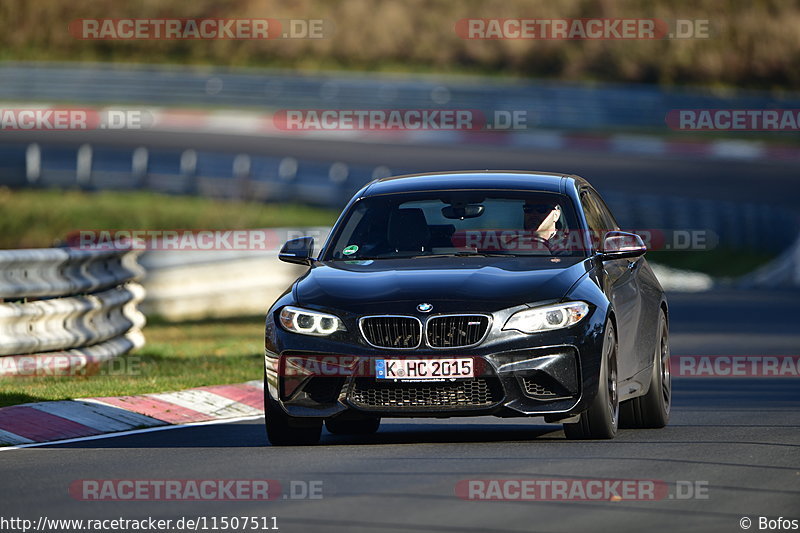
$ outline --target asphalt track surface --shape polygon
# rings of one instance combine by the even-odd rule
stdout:
[[[449,532],[742,531],[739,520],[747,516],[758,531],[758,517],[800,519],[800,383],[797,378],[759,379],[723,378],[676,379],[672,422],[664,430],[622,430],[614,441],[567,442],[560,427],[532,419],[477,418],[386,420],[377,435],[368,437],[333,436],[325,432],[319,447],[275,448],[266,444],[262,419],[184,428],[96,440],[0,452],[0,517],[103,518],[274,516],[281,531],[392,532],[445,531]],[[205,148],[420,169],[501,168],[572,172],[584,175],[600,189],[770,203],[796,209],[800,195],[797,167],[787,163],[719,161],[480,147],[416,147],[188,134],[128,132],[127,138],[93,132],[48,132],[49,141]],[[673,355],[780,355],[800,353],[800,292],[714,290],[708,293],[670,295]],[[68,495],[69,484],[80,479],[269,479],[281,482],[286,496],[291,482],[322,482],[322,499],[279,498],[271,502],[81,502]],[[637,479],[666,481],[671,495],[657,501],[464,501],[455,495],[456,483],[464,479]],[[682,498],[678,487],[707,487],[707,498]]]
[[[623,430],[614,441],[567,442],[559,426],[543,424],[539,419],[498,419],[490,418],[386,420],[375,437],[343,437],[323,433],[322,443],[314,447],[284,448],[267,446],[262,419],[176,429],[104,439],[0,452],[0,508],[3,516],[63,518],[108,518],[258,516],[276,517],[280,531],[393,532],[443,531],[466,532],[685,531],[742,531],[738,521],[747,515],[757,530],[759,516],[800,518],[800,389],[797,378],[758,379],[717,377],[676,379],[672,423],[663,430]],[[797,352],[800,342],[798,293],[716,291],[711,293],[671,295],[672,354],[715,355],[778,355]],[[69,484],[80,479],[267,479],[280,481],[285,496],[270,502],[111,502],[79,501],[68,495]],[[455,485],[463,479],[636,479],[665,481],[670,495],[655,501],[465,501],[456,496]],[[322,482],[322,499],[291,499],[290,482]],[[688,486],[700,488],[708,498],[684,499]]]

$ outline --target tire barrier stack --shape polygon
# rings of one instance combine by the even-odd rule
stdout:
[[[141,330],[145,323],[144,315],[136,308],[145,296],[144,288],[136,282],[145,273],[138,264],[135,251],[89,251],[63,248],[0,251],[0,376],[75,374],[90,371],[103,362],[115,358],[143,345],[144,339]]]

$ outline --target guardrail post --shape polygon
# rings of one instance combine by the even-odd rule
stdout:
[[[27,146],[25,157],[26,163],[26,178],[29,183],[36,185],[41,177],[41,150],[39,144],[34,143]]]
[[[76,170],[76,181],[80,188],[85,188],[90,185],[92,174],[92,164],[93,154],[91,145],[87,144],[82,144],[77,151]]]
[[[290,157],[286,157],[281,160],[279,164],[278,173],[279,178],[284,181],[292,181],[296,178],[298,170],[298,163],[296,159]]]
[[[391,177],[392,173],[391,169],[388,166],[382,165],[374,168],[371,175],[371,179],[375,179]]]
[[[290,200],[295,199],[295,187],[292,185],[297,178],[299,167],[299,162],[295,159],[290,157],[286,157],[280,160],[278,168],[278,177],[281,183],[277,200]]]
[[[346,195],[347,197],[346,185],[350,172],[348,166],[342,162],[335,162],[329,167],[328,178],[333,184],[335,189],[335,193],[331,198],[332,201],[337,203],[340,201],[347,202]]]
[[[149,156],[147,148],[143,147],[138,147],[133,152],[132,157],[131,170],[134,181],[140,189],[142,188],[146,188],[147,184],[147,180],[148,162]]]
[[[197,154],[195,150],[189,149],[183,151],[180,158],[180,172],[185,181],[184,191],[188,194],[197,194],[198,188],[196,171],[197,163]]]
[[[232,168],[233,177],[237,185],[238,197],[241,199],[246,199],[250,198],[249,181],[251,170],[251,160],[249,156],[245,154],[239,154],[234,158]]]

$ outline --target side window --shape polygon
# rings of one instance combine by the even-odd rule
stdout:
[[[588,190],[584,190],[580,196],[581,202],[589,229],[594,233],[599,235],[604,234],[605,230],[603,217],[601,213],[600,208],[596,201],[590,194]]]
[[[619,227],[614,217],[605,203],[596,191],[590,190],[588,192],[598,209],[603,225],[603,229],[606,231],[618,230]]]

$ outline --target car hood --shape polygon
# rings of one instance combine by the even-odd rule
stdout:
[[[341,309],[357,313],[378,313],[411,312],[417,304],[424,302],[433,304],[436,312],[447,312],[453,310],[489,311],[522,304],[563,298],[572,285],[588,270],[584,258],[565,257],[556,259],[548,257],[508,258],[450,258],[397,259],[366,261],[335,261],[318,263],[297,281],[294,294],[298,304],[331,309]]]

